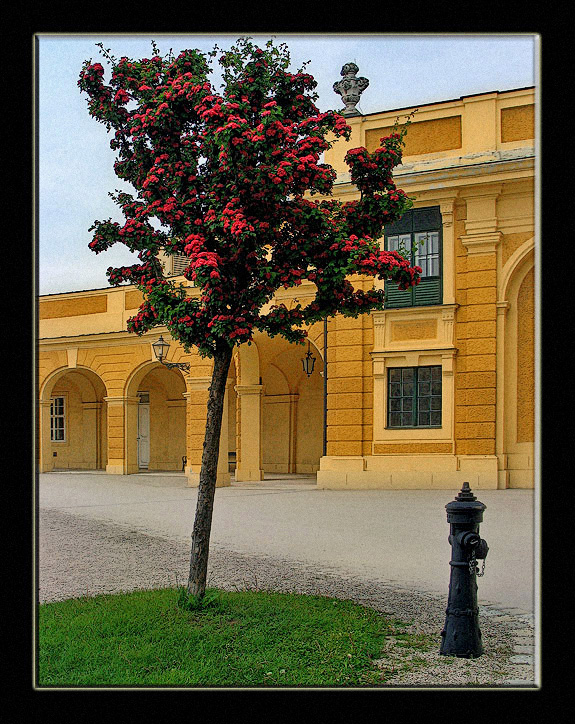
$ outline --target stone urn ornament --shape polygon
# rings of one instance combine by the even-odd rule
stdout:
[[[333,90],[342,97],[345,107],[342,112],[344,116],[356,116],[361,115],[355,106],[359,101],[361,93],[369,86],[369,79],[362,77],[357,78],[356,73],[360,70],[354,62],[344,64],[340,73],[343,79],[333,84]]]

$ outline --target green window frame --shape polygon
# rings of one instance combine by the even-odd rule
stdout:
[[[394,308],[442,304],[442,220],[439,206],[408,210],[396,223],[384,227],[384,248],[389,251],[398,251],[409,261],[412,266],[417,265],[422,268],[420,283],[416,286],[409,289],[400,291],[395,283],[389,282],[385,283],[385,308]]]
[[[442,365],[388,368],[387,428],[440,428],[442,424]]]

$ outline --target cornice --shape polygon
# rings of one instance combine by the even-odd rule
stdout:
[[[437,159],[430,161],[419,161],[398,166],[393,173],[394,180],[400,185],[420,182],[429,183],[449,180],[464,184],[469,178],[476,182],[476,176],[500,173],[515,173],[535,170],[535,152],[533,148],[521,149],[472,154],[465,156]],[[338,175],[338,179],[334,184],[334,188],[341,192],[356,191],[355,185],[351,184],[351,177],[349,172],[345,172]]]
[[[98,347],[111,342],[115,344],[133,345],[138,344],[147,343],[160,334],[168,332],[166,326],[158,326],[152,330],[139,336],[125,330],[106,332],[98,332],[89,334],[65,336],[38,338],[37,342],[39,346],[46,347],[51,346],[58,347],[67,346],[72,342],[82,344],[83,347]]]

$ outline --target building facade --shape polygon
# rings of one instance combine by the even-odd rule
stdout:
[[[218,486],[233,481],[261,481],[267,473],[316,473],[318,488],[460,488],[464,480],[474,488],[533,488],[536,426],[535,93],[533,88],[475,95],[419,107],[408,129],[402,165],[395,170],[395,182],[415,201],[413,209],[385,232],[380,243],[389,249],[417,247],[413,260],[424,269],[420,286],[403,292],[388,284],[385,309],[353,319],[336,316],[309,328],[309,348],[316,361],[311,375],[305,374],[301,360],[309,349],[257,333],[252,344],[236,348],[229,375],[220,448]],[[198,483],[211,363],[195,354],[186,354],[161,326],[139,337],[124,330],[143,298],[134,286],[45,295],[39,298],[38,381],[38,463],[40,472],[62,469],[103,470],[115,474],[131,474],[146,470],[185,470],[190,486]],[[343,161],[347,149],[363,145],[372,152],[398,119],[410,115],[412,108],[348,117],[353,134],[348,142],[340,138],[324,159],[338,171],[333,196],[348,201],[359,197]],[[164,367],[156,359],[151,345],[162,335],[171,342],[168,360],[190,362],[190,373]],[[278,293],[276,299],[289,305],[314,295],[311,281]],[[165,259],[166,271],[176,276],[182,271],[181,260]],[[374,279],[352,278],[355,287],[367,289]]]

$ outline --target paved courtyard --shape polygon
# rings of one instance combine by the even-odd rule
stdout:
[[[330,571],[340,575],[399,585],[418,590],[448,595],[450,549],[445,506],[458,492],[447,490],[407,490],[333,491],[316,489],[314,477],[277,475],[260,483],[234,485],[216,490],[210,550],[302,563],[319,571]],[[55,515],[112,525],[121,530],[153,536],[181,546],[189,546],[197,495],[196,489],[187,487],[182,474],[152,474],[119,476],[96,473],[61,473],[40,474],[38,498],[41,522]],[[487,505],[480,533],[490,545],[484,576],[478,579],[478,601],[529,612],[534,611],[535,558],[538,553],[533,490],[474,490],[479,500]],[[40,556],[40,570],[50,562]]]

